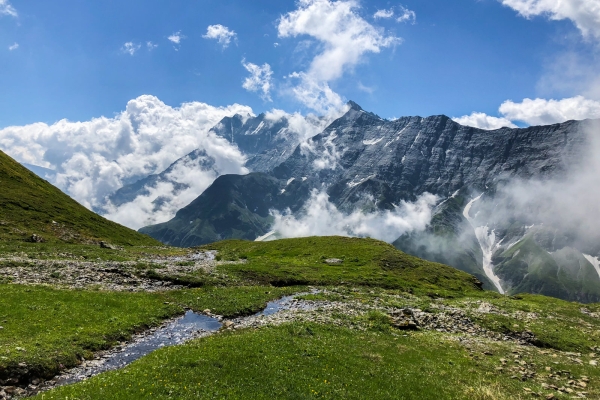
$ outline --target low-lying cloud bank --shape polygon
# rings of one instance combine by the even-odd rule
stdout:
[[[294,216],[289,213],[271,212],[275,219],[272,230],[278,233],[278,235],[286,238],[314,236],[329,236],[334,235],[345,236],[370,237],[391,243],[405,233],[424,230],[430,223],[433,210],[438,200],[436,196],[427,193],[422,195],[413,203],[403,202],[393,210],[389,210],[370,213],[356,211],[350,214],[345,214],[338,210],[334,204],[330,202],[327,193],[314,190],[306,204],[302,215]]]

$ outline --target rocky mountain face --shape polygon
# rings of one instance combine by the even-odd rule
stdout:
[[[549,225],[524,213],[512,213],[510,200],[500,196],[503,187],[509,187],[514,181],[566,179],[568,172],[582,163],[582,157],[589,145],[589,131],[595,129],[595,121],[571,121],[561,124],[517,129],[505,128],[489,131],[459,125],[446,116],[407,117],[389,121],[363,110],[356,103],[350,103],[349,111],[331,124],[321,133],[301,143],[288,153],[277,150],[279,164],[269,169],[271,164],[249,177],[220,176],[213,186],[169,222],[145,228],[141,231],[167,243],[180,246],[191,246],[227,238],[243,238],[252,240],[269,232],[273,218],[271,210],[287,210],[297,216],[307,211],[302,206],[313,191],[326,191],[331,202],[340,210],[347,213],[359,210],[367,213],[394,209],[401,201],[413,201],[426,192],[439,197],[432,221],[426,230],[403,235],[393,243],[397,248],[426,259],[447,264],[476,275],[487,288],[509,293],[530,292],[583,301],[600,301],[600,274],[598,241],[565,231],[562,227]],[[254,125],[231,119],[230,124],[217,127],[224,136],[226,131],[247,150],[254,149],[261,155],[273,148],[247,134]],[[498,212],[497,201],[503,202],[503,212]]]
[[[269,171],[287,158],[289,154],[300,142],[300,133],[290,127],[290,122],[287,117],[269,118],[264,113],[254,118],[245,118],[239,115],[225,118],[211,130],[215,133],[226,139],[232,144],[237,146],[248,158],[246,165],[248,169],[254,172],[264,172]]]
[[[256,117],[238,115],[224,118],[209,132],[225,139],[232,145],[237,147],[247,159],[245,166],[250,171],[264,172],[272,169],[286,159],[296,146],[300,143],[303,133],[291,126],[289,117],[285,115],[271,116],[263,114]],[[230,173],[217,165],[214,158],[203,149],[197,149],[177,160],[165,170],[124,186],[108,198],[112,206],[118,207],[131,202],[140,196],[150,196],[153,191],[160,184],[170,184],[172,189],[167,196],[158,196],[152,200],[157,211],[165,202],[175,197],[191,187],[186,175],[193,174],[206,173],[214,179],[223,174]],[[307,119],[305,123],[309,126],[319,124],[318,120],[311,120]]]
[[[172,183],[174,190],[174,195],[178,195],[182,191],[189,187],[186,183],[181,182],[179,177],[176,172],[183,167],[186,169],[193,169],[197,171],[208,171],[214,173],[216,178],[220,173],[216,168],[214,158],[210,157],[204,150],[197,149],[176,161],[164,171],[158,174],[154,174],[123,187],[109,197],[109,199],[116,207],[132,201],[139,196],[146,196],[150,194],[150,189],[156,187],[160,182]],[[162,199],[159,197],[154,200],[154,204],[159,208]]]

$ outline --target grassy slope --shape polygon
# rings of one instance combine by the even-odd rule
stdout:
[[[57,290],[46,287],[15,285],[0,285],[0,347],[2,351],[0,358],[0,379],[4,378],[4,371],[14,369],[19,362],[25,362],[33,376],[51,377],[59,371],[61,363],[65,368],[77,365],[78,358],[91,356],[91,352],[108,348],[119,341],[129,339],[132,333],[141,331],[158,324],[165,319],[183,313],[184,307],[192,307],[199,310],[210,309],[215,313],[231,317],[253,313],[265,306],[266,302],[300,289],[278,289],[258,286],[248,287],[195,289],[176,292],[152,293],[134,293]]]
[[[342,237],[313,237],[309,238],[287,239],[269,242],[225,241],[205,246],[206,249],[218,250],[222,260],[243,260],[247,262],[224,265],[219,270],[251,281],[278,286],[301,285],[328,285],[347,284],[391,288],[436,296],[465,294],[479,290],[476,285],[477,281],[473,276],[447,266],[423,260],[406,254],[383,242],[371,239],[362,239]],[[342,265],[328,265],[325,260],[334,258],[343,260]]]
[[[28,238],[33,234],[37,234],[52,242],[61,241],[77,243],[90,243],[102,240],[121,245],[159,245],[159,243],[149,237],[105,219],[85,208],[55,187],[38,177],[4,153],[0,151],[0,241],[22,241]]]

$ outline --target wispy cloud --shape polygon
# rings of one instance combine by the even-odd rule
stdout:
[[[376,19],[390,19],[395,17],[397,22],[407,22],[416,23],[416,13],[403,6],[398,6],[397,8],[398,12],[395,11],[394,7],[390,8],[389,10],[383,9],[376,12],[373,16]]]
[[[132,56],[141,48],[141,45],[136,43],[131,42],[127,42],[121,47],[121,51],[126,54],[128,54]]]
[[[363,61],[366,54],[371,53],[379,53],[382,49],[401,43],[401,39],[392,35],[387,35],[383,30],[372,25],[359,15],[359,3],[354,0],[341,0],[337,1],[323,0],[299,0],[297,9],[281,17],[278,27],[278,35],[282,38],[303,36],[308,35],[321,43],[321,52],[314,57],[307,71],[295,72],[289,77],[298,79],[299,83],[292,89],[294,96],[308,107],[324,113],[334,108],[339,108],[343,106],[342,98],[330,88],[330,82],[339,78],[349,69]]]
[[[147,49],[150,51],[151,51],[157,48],[159,45],[151,41],[147,41],[146,44]]]
[[[270,65],[266,63],[261,66],[247,62],[243,59],[242,63],[245,68],[251,75],[245,79],[242,86],[246,90],[254,92],[260,92],[262,98],[266,101],[272,101],[270,93],[272,85],[272,77],[273,73]]]
[[[219,24],[207,26],[207,33],[202,38],[208,39],[212,39],[217,40],[219,44],[226,48],[230,45],[231,41],[236,39],[237,35],[235,31],[231,30],[227,27]]]
[[[385,19],[392,18],[394,15],[394,10],[392,9],[387,10],[385,9],[381,9],[383,10],[379,10],[372,16],[376,19]]]
[[[16,10],[10,3],[8,0],[0,0],[0,15],[7,15],[15,18],[19,16]]]
[[[177,45],[181,44],[181,41],[186,38],[185,36],[181,34],[181,31],[179,31],[174,33],[168,37],[168,40]]]
[[[13,51],[19,48],[20,47],[19,44],[15,42],[14,44],[8,47],[9,51]]]

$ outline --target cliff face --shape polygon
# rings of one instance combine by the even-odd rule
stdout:
[[[444,116],[435,116],[426,118],[408,117],[392,121],[383,120],[354,106],[347,114],[330,125],[323,133],[313,138],[308,145],[299,146],[286,161],[274,169],[274,175],[282,179],[306,177],[317,187],[322,181],[331,185],[330,193],[335,193],[335,201],[341,206],[352,203],[358,193],[366,190],[389,194],[391,201],[413,198],[426,191],[446,198],[463,187],[484,189],[512,177],[553,176],[563,172],[566,165],[576,161],[585,144],[584,123],[573,121],[557,125],[516,129],[504,128],[493,132],[462,126]]]
[[[562,124],[517,129],[505,128],[489,131],[459,125],[446,116],[407,117],[392,121],[382,119],[351,102],[349,111],[330,125],[321,133],[289,150],[290,142],[281,145],[250,138],[239,139],[239,134],[253,128],[242,123],[232,137],[247,151],[253,146],[264,155],[276,147],[279,163],[273,167],[266,161],[255,161],[267,167],[250,177],[242,178],[220,177],[206,192],[167,223],[144,228],[143,232],[169,244],[189,246],[232,237],[252,240],[269,232],[272,220],[269,210],[289,210],[299,215],[312,190],[326,191],[331,202],[343,212],[392,209],[403,200],[411,201],[425,193],[436,194],[440,199],[429,228],[425,231],[401,236],[394,244],[400,249],[423,258],[445,263],[474,274],[489,288],[511,293],[525,291],[584,301],[600,301],[600,279],[588,257],[597,257],[596,250],[583,249],[572,240],[549,247],[540,232],[550,227],[536,227],[537,236],[532,234],[530,223],[519,216],[494,216],[495,191],[515,179],[558,179],[581,161],[589,142],[587,133],[595,121],[570,121]],[[515,255],[509,252],[515,245],[522,250]],[[483,193],[483,200],[478,203],[473,198]]]

